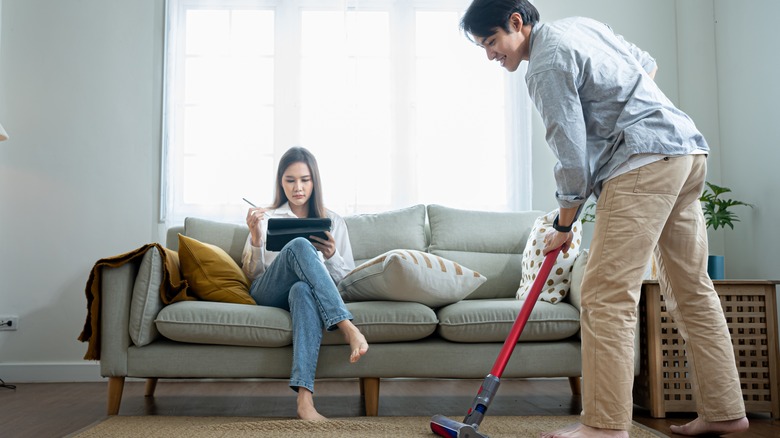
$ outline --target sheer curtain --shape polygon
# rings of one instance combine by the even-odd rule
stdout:
[[[470,1],[458,0],[334,1],[278,0],[167,0],[166,65],[161,220],[168,226],[181,223],[187,215],[241,223],[247,207],[242,196],[261,206],[272,202],[276,163],[287,148],[296,144],[309,148],[319,160],[326,206],[342,214],[384,211],[420,203],[435,203],[457,208],[508,211],[531,208],[530,105],[521,71],[511,74],[484,59],[485,53],[459,33],[459,20]]]

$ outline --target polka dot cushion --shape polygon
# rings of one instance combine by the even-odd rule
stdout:
[[[523,252],[521,282],[516,294],[517,299],[524,300],[533,284],[544,260],[543,250],[544,246],[544,236],[552,227],[553,221],[558,213],[556,209],[536,219]],[[578,219],[572,226],[573,238],[570,249],[565,253],[560,253],[540,295],[540,300],[555,304],[564,299],[568,293],[570,285],[570,275],[581,244],[582,230],[582,223]]]

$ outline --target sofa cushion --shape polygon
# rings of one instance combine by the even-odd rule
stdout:
[[[142,259],[134,284],[130,310],[130,316],[128,325],[130,338],[136,346],[144,346],[155,340],[160,335],[153,321],[164,305],[161,298],[160,289],[163,279],[163,271],[162,258],[157,248],[152,247],[147,250]]]
[[[530,231],[536,218],[544,212],[533,211],[525,212],[489,212],[454,209],[437,205],[428,205],[428,212],[431,236],[429,252],[443,257],[479,272],[488,280],[467,297],[467,299],[486,298],[514,298],[521,277],[522,254]]]
[[[207,344],[271,347],[290,345],[292,337],[291,319],[288,311],[266,306],[249,306],[231,303],[196,301],[183,301],[166,306],[158,313],[155,323],[160,333],[167,338],[181,342]]]
[[[419,303],[407,302],[373,301],[347,303],[347,307],[353,315],[353,322],[361,331],[369,343],[381,343],[415,341],[422,339],[432,334],[436,329],[438,320],[434,311],[428,307]],[[346,344],[343,335],[339,330],[324,333],[323,344]]]
[[[245,224],[236,224],[206,220],[198,218],[189,217],[185,218],[183,234],[202,242],[206,242],[217,246],[229,254],[236,263],[240,264],[244,246],[248,237],[249,231]],[[172,245],[168,245],[169,248],[176,249]],[[169,235],[169,244],[171,239]],[[177,243],[179,239],[175,239]]]
[[[465,300],[442,308],[437,311],[439,322],[438,332],[444,339],[454,342],[472,343],[483,342],[503,342],[509,334],[524,301],[504,299]],[[577,309],[565,302],[555,305],[538,300],[525,326],[520,341],[554,341],[569,338],[579,331],[579,313]]]
[[[255,303],[249,293],[249,281],[237,263],[223,250],[215,245],[204,243],[190,237],[179,235],[179,257],[182,275],[189,285],[189,290],[197,297],[202,300],[254,305]]]
[[[339,283],[338,287],[345,301],[387,300],[392,301],[408,301],[420,303],[430,307],[438,307],[461,300],[484,282],[485,277],[476,272],[442,257],[416,250],[398,249],[389,251],[358,266]]]
[[[288,311],[266,306],[246,306],[227,303],[189,301],[171,304],[159,312],[155,322],[160,333],[167,338],[178,342],[224,345],[276,347],[289,345],[292,341],[292,322]],[[354,316],[353,322],[362,332],[369,343],[416,341],[425,338],[435,331],[438,321],[434,312],[426,306],[416,303],[375,301],[362,303],[348,303],[347,307]],[[337,330],[324,333],[323,344],[345,344],[343,334]]]
[[[417,205],[408,208],[374,214],[363,214],[344,217],[347,226],[354,258],[357,265],[391,250],[401,248],[423,251],[427,250],[427,239],[425,231],[425,205]]]
[[[532,229],[523,253],[522,266],[522,279],[516,293],[516,299],[525,299],[534,283],[545,259],[543,252],[545,245],[544,240],[545,236],[552,228],[552,224],[558,213],[558,208],[537,218]],[[581,245],[582,224],[578,219],[572,226],[573,239],[568,252],[560,252],[540,293],[539,299],[554,304],[558,303],[567,296],[570,286],[571,272]]]

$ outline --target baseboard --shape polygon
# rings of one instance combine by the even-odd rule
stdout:
[[[49,383],[70,382],[94,382],[105,381],[106,379],[100,375],[100,367],[99,363],[88,363],[72,362],[70,363],[0,363],[0,378],[7,383],[40,383],[45,382]]]

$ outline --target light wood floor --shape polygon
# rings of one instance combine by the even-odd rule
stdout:
[[[126,383],[119,415],[206,416],[295,417],[295,395],[284,381],[229,381],[203,382],[160,380],[154,397],[144,397],[144,381],[130,381]],[[64,437],[106,418],[106,383],[22,383],[14,390],[0,388],[0,437]],[[412,380],[390,379],[381,381],[379,416],[428,416],[442,414],[456,418],[464,416],[481,384],[481,380]],[[529,380],[502,380],[498,394],[486,415],[577,415],[581,409],[579,399],[571,396],[567,379],[533,379]],[[357,380],[317,381],[315,404],[322,414],[329,417],[350,417],[362,415]],[[731,436],[735,438],[780,437],[780,422],[771,420],[768,414],[750,414],[751,426],[750,432]],[[636,408],[634,420],[670,436],[669,424],[682,424],[694,418],[694,414],[671,414],[667,419],[652,419],[646,410]]]

